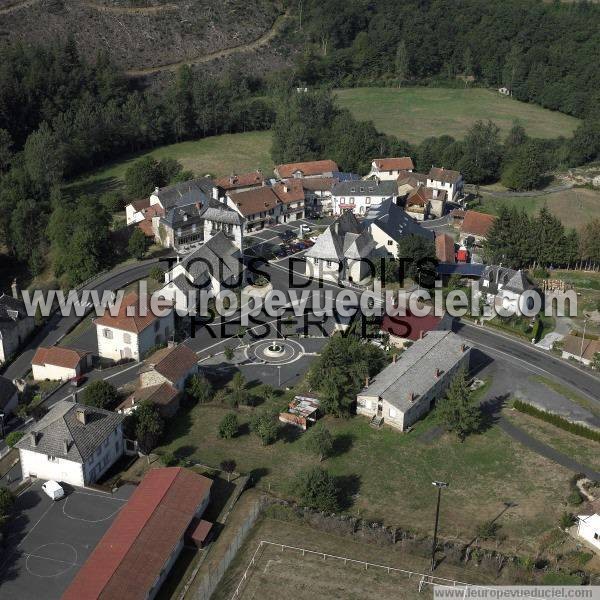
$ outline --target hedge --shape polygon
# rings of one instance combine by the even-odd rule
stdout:
[[[515,399],[513,403],[514,408],[521,412],[535,417],[552,424],[557,427],[579,436],[598,442],[600,442],[600,431],[594,430],[578,423],[574,423],[558,415],[541,410],[527,403]]]

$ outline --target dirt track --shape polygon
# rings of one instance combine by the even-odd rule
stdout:
[[[104,5],[92,0],[86,0],[81,3],[86,6],[101,12],[118,14],[149,15],[180,9],[177,5],[172,3],[161,5],[145,7],[121,7]],[[7,14],[34,5],[42,0],[19,0],[7,6],[0,8],[0,14]]]

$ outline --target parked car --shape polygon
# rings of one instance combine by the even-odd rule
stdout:
[[[72,378],[71,377],[70,384],[73,387],[79,387],[88,380],[86,375],[80,375]]]
[[[300,227],[300,232],[303,233],[307,233],[311,231],[312,229],[311,227],[305,224],[301,224]]]
[[[65,496],[64,490],[59,483],[53,480],[50,480],[45,482],[42,486],[42,490],[54,501],[61,499]]]
[[[279,234],[280,238],[285,241],[291,239],[295,237],[295,233],[292,231],[288,229]]]

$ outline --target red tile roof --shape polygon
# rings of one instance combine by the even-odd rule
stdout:
[[[273,187],[274,192],[282,203],[287,204],[304,200],[304,189],[302,180],[298,179],[290,179],[285,182],[276,184]]]
[[[134,333],[139,333],[154,322],[157,318],[150,309],[150,298],[147,299],[146,307],[146,315],[137,315],[140,311],[138,294],[133,291],[124,297],[119,307],[118,315],[112,316],[107,308],[104,315],[95,319],[93,324],[109,327]],[[132,315],[127,314],[130,306],[130,311]]]
[[[410,171],[414,169],[414,165],[411,157],[398,157],[396,158],[386,158],[374,159],[373,162],[377,168],[381,171],[404,170]]]
[[[284,179],[293,176],[295,172],[300,172],[305,176],[317,175],[335,172],[339,171],[337,163],[332,160],[318,160],[314,161],[310,161],[278,165],[275,169],[275,171],[279,178]]]
[[[449,234],[442,234],[435,237],[436,256],[440,262],[453,264],[456,262],[455,253],[455,245],[454,240]]]
[[[141,600],[147,598],[155,582],[195,515],[197,508],[209,494],[212,483],[210,479],[178,467],[153,469],[147,474],[123,508],[64,594],[61,600],[114,600]]]
[[[300,178],[288,179],[288,181],[300,181],[304,189],[310,191],[324,191],[326,190],[331,191],[335,184],[339,183],[339,178],[333,177],[313,177],[309,178]]]
[[[465,213],[461,228],[461,232],[464,234],[469,234],[481,237],[487,237],[490,230],[496,220],[495,216],[470,210]]]
[[[279,202],[279,199],[271,187],[264,186],[259,188],[233,193],[229,197],[236,206],[238,211],[245,217],[268,211],[276,207]]]
[[[32,365],[39,365],[43,366],[47,364],[66,368],[75,369],[83,358],[91,353],[85,351],[75,350],[56,346],[50,347],[40,347],[36,351],[32,361]]]
[[[250,187],[263,185],[264,177],[261,171],[255,171],[254,172],[237,175],[235,174],[215,180],[215,185],[226,191],[237,189],[243,187]]]
[[[184,344],[165,348],[158,350],[146,359],[142,372],[153,370],[159,373],[169,381],[174,383],[187,376],[190,372],[198,363],[198,357],[189,347]]]
[[[415,341],[420,339],[421,335],[430,331],[436,330],[442,319],[432,314],[420,317],[407,312],[406,316],[391,316],[386,314],[383,318],[381,328],[382,331],[394,336]]]
[[[139,387],[116,408],[116,412],[125,411],[132,408],[141,402],[146,401],[159,406],[169,406],[172,402],[176,400],[179,394],[178,390],[169,383],[165,382],[160,384],[144,387]]]

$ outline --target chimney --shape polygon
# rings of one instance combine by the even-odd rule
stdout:
[[[434,199],[438,197],[438,191],[439,190],[435,189],[433,191],[433,197]]]
[[[284,184],[283,189],[284,193],[289,193],[289,188],[287,184]]]
[[[392,358],[393,360],[394,365],[396,362],[397,356],[398,355],[394,353]]]
[[[30,434],[31,443],[34,447],[37,446],[38,440],[38,432],[34,431],[31,431]]]
[[[13,298],[14,298],[18,300],[20,295],[20,294],[16,277],[12,282],[11,286],[12,294]]]
[[[83,425],[87,425],[87,416],[84,408],[77,408],[76,411],[76,417],[77,421]]]
[[[365,388],[368,388],[369,386],[370,378],[367,376],[365,379]]]
[[[462,343],[461,346],[461,352],[465,353],[468,348],[468,346],[464,343]]]
[[[412,390],[411,392],[409,392],[408,398],[410,402],[414,402],[415,398],[415,394]]]
[[[177,345],[174,340],[169,340],[167,343],[167,347],[169,348],[173,348],[177,346]]]
[[[419,333],[419,338],[421,341],[424,337],[424,330],[421,330]]]
[[[435,371],[435,378],[437,379],[439,378],[441,374],[441,370],[438,368],[436,368]]]
[[[160,189],[159,187],[155,187],[154,193],[156,194],[159,193]]]
[[[63,450],[64,454],[68,454],[69,448],[69,441],[65,439],[64,441],[63,439]]]

